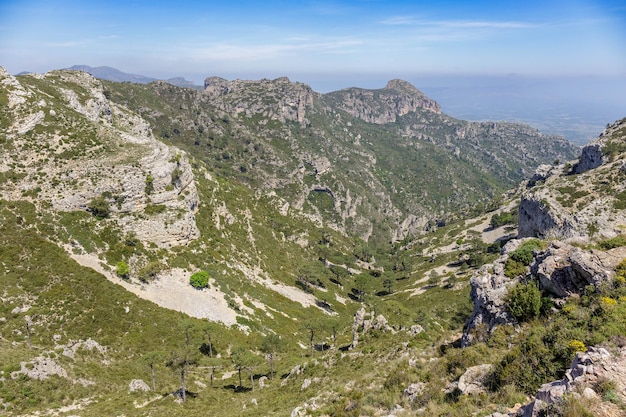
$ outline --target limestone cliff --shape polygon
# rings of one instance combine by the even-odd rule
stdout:
[[[373,90],[354,88],[345,89],[326,95],[337,101],[341,109],[358,118],[370,123],[380,124],[393,123],[400,117],[419,110],[427,110],[439,114],[441,110],[440,105],[435,101],[429,98],[408,82],[398,79],[389,81],[384,89]]]

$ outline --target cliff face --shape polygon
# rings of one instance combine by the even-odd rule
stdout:
[[[301,83],[292,83],[288,78],[284,77],[273,80],[264,79],[259,81],[236,80],[230,81],[217,77],[208,77],[204,84],[205,88],[204,92],[212,99],[212,103],[231,115],[251,117],[261,115],[265,118],[282,122],[289,121],[294,121],[305,127],[308,122],[306,118],[307,110],[313,106],[314,97],[319,97],[319,94],[313,92],[309,86]]]
[[[408,82],[398,79],[389,81],[385,88],[377,90],[371,90],[356,88],[345,89],[325,95],[326,98],[338,103],[338,107],[350,114],[369,123],[380,124],[394,123],[400,117],[419,110],[426,110],[437,114],[441,113],[440,105],[435,101],[429,98]]]
[[[545,167],[527,184],[520,203],[519,218],[519,237],[549,237],[580,240],[611,238],[623,233],[623,228],[626,223],[626,216],[623,210],[626,199],[626,167],[625,163],[626,137],[626,120],[623,119],[609,126],[598,139],[583,148],[581,156],[577,162],[550,168]]]
[[[5,132],[0,159],[0,173],[12,179],[0,184],[0,195],[7,200],[26,198],[38,204],[49,204],[53,209],[64,212],[89,210],[90,201],[104,197],[112,221],[125,231],[134,233],[139,239],[164,247],[183,245],[198,237],[199,233],[195,223],[194,213],[199,202],[191,167],[185,154],[156,140],[148,124],[133,112],[108,100],[101,83],[86,73],[65,71],[15,78],[2,71],[0,77],[8,103],[3,115],[9,122]],[[145,207],[159,207],[149,215],[144,214]]]

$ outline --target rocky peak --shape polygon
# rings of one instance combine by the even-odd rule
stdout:
[[[394,79],[389,81],[386,85],[384,89],[387,90],[393,90],[397,92],[401,92],[413,94],[418,95],[423,95],[423,93],[410,83],[404,80],[398,79]]]
[[[425,110],[440,114],[441,110],[440,105],[435,101],[429,98],[411,84],[402,80],[395,79],[388,82],[385,88],[376,90],[356,88],[346,89],[327,94],[326,97],[336,102],[344,111],[369,123],[381,124],[392,123],[400,117],[412,112]]]
[[[306,84],[291,81],[286,77],[282,77],[272,80],[267,79],[255,80],[239,80],[229,81],[219,77],[213,76],[205,79],[205,94],[216,100],[214,104],[216,104],[229,114],[243,114],[248,117],[261,114],[282,122],[288,120],[295,121],[302,125],[306,125],[308,121],[306,117],[308,108],[312,107],[316,93]]]

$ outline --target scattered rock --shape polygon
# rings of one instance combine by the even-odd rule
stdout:
[[[407,398],[411,402],[415,401],[422,392],[424,388],[425,384],[423,382],[419,382],[417,383],[411,383],[403,392],[403,396]]]
[[[459,378],[458,384],[458,388],[461,393],[465,395],[472,395],[484,393],[486,388],[485,385],[494,365],[489,364],[484,364],[482,365],[474,366],[467,369],[465,373]]]
[[[415,336],[423,332],[424,330],[422,326],[417,324],[416,325],[412,325],[407,331],[407,333],[411,336]]]
[[[25,375],[31,379],[44,380],[53,375],[56,375],[64,378],[68,378],[67,371],[62,367],[53,359],[43,356],[39,356],[28,362],[20,362],[21,369],[11,373],[11,378],[15,379],[21,374]]]

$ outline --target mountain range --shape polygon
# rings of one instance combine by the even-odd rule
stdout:
[[[144,83],[105,81],[75,69],[13,76],[0,69],[0,295],[3,301],[0,311],[0,406],[7,415],[61,414],[100,415],[447,415],[536,413],[575,405],[600,415],[623,411],[623,382],[612,373],[568,374],[597,395],[587,403],[570,400],[571,383],[555,396],[566,402],[533,396],[543,385],[564,378],[572,360],[619,364],[625,326],[621,262],[624,247],[623,162],[626,149],[624,119],[610,125],[599,139],[582,150],[558,136],[544,135],[527,125],[497,122],[465,122],[444,114],[439,104],[406,81],[392,80],[382,89],[349,88],[324,94],[286,78],[234,81],[208,76],[202,90],[182,88],[162,80]]]
[[[92,67],[85,65],[74,65],[66,69],[86,72],[97,78],[110,81],[121,82],[130,82],[132,83],[147,84],[158,80],[155,78],[147,77],[142,75],[126,73],[114,68],[106,66]],[[192,81],[188,81],[182,77],[173,77],[164,81],[176,86],[194,88],[201,88]]]

